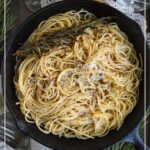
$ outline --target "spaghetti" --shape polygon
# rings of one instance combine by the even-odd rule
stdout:
[[[138,88],[141,78],[141,69],[139,61],[133,46],[129,41],[126,35],[122,32],[120,30],[116,23],[109,23],[99,22],[93,27],[88,27],[86,28],[75,36],[69,35],[64,35],[64,38],[58,40],[57,38],[49,42],[49,37],[54,33],[65,28],[77,26],[90,22],[95,19],[95,16],[84,10],[77,11],[79,12],[73,11],[56,15],[41,23],[35,31],[30,36],[25,44],[16,52],[17,58],[16,74],[14,80],[20,107],[22,112],[25,116],[26,121],[30,123],[35,123],[39,130],[46,134],[53,133],[51,134],[72,138],[76,137],[81,139],[85,139],[104,136],[111,130],[120,128],[126,116],[132,111],[138,100]],[[30,53],[25,53],[30,49],[31,49]]]

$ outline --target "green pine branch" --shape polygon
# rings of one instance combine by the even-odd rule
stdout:
[[[0,46],[1,44],[0,49],[1,52],[3,49],[3,42],[2,44],[4,37],[4,1],[6,2],[6,33],[13,27],[15,19],[13,15],[10,14],[11,2],[11,0],[4,0],[0,0]]]

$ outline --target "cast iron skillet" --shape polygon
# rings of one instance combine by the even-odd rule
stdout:
[[[7,51],[6,62],[6,95],[7,105],[16,122],[18,129],[27,134],[39,142],[51,148],[59,150],[100,150],[113,144],[120,140],[132,131],[136,127],[143,116],[144,110],[144,71],[142,74],[142,80],[140,84],[140,91],[138,103],[133,111],[125,120],[122,127],[118,131],[114,130],[109,132],[106,136],[99,138],[85,140],[73,139],[69,139],[62,137],[60,138],[57,136],[50,134],[47,135],[42,133],[34,124],[30,124],[24,121],[24,117],[20,110],[19,106],[15,104],[18,100],[16,96],[15,89],[13,82],[14,73],[14,69],[16,62],[13,53],[25,42],[28,37],[38,25],[42,21],[53,15],[71,10],[79,10],[83,8],[94,14],[99,18],[107,16],[114,16],[113,21],[117,22],[121,30],[125,32],[128,35],[129,39],[133,44],[135,49],[136,49],[137,53],[141,53],[142,59],[144,65],[144,38],[141,30],[137,23],[130,19],[120,12],[113,8],[105,4],[101,4],[101,3],[89,0],[72,0],[68,1],[65,1],[54,4],[44,8],[37,12],[25,21],[20,27],[17,31]],[[147,60],[149,64],[150,54],[149,56],[147,52]],[[147,98],[150,98],[150,94],[147,92],[148,95]],[[150,83],[148,77],[146,82]],[[145,76],[149,76],[149,71]],[[2,72],[2,82],[4,77]],[[150,88],[148,83],[147,89]]]

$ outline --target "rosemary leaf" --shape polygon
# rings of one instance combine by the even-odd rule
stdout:
[[[3,49],[3,44],[2,44],[4,37],[4,1],[6,1],[6,33],[11,30],[14,24],[15,20],[14,15],[13,17],[10,13],[11,0],[0,0],[0,51],[4,50]]]

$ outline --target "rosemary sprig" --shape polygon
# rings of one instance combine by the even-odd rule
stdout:
[[[142,140],[144,140],[144,128],[149,121],[150,123],[150,106],[147,111],[145,118],[144,116],[141,122],[139,130],[139,134]]]
[[[104,149],[105,150],[136,150],[135,146],[133,144],[129,143],[120,142],[116,144],[111,147]]]
[[[11,0],[0,0],[0,51],[4,50],[3,49],[3,44],[2,44],[4,37],[4,1],[6,1],[6,32],[11,31],[9,30],[13,27],[15,19],[13,15],[10,14],[10,10]]]

